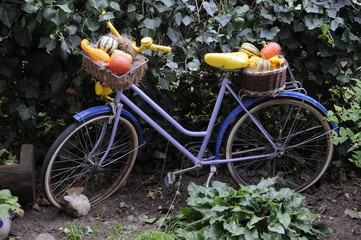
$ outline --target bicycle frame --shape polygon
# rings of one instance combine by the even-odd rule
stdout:
[[[268,133],[263,127],[248,111],[241,101],[241,99],[235,92],[231,86],[231,82],[226,76],[222,81],[220,89],[207,127],[205,131],[189,131],[182,126],[172,117],[167,113],[156,103],[150,98],[140,89],[136,86],[132,84],[131,89],[135,92],[180,132],[188,136],[195,137],[202,137],[203,139],[198,155],[196,156],[189,151],[165,130],[153,120],[124,94],[123,91],[118,91],[114,100],[116,104],[121,102],[129,107],[145,121],[164,137],[181,152],[193,162],[195,163],[195,167],[190,168],[189,170],[204,165],[212,165],[237,161],[244,160],[258,159],[260,158],[273,157],[277,156],[280,149],[272,140]],[[214,156],[207,158],[203,158],[213,130],[224,96],[227,91],[228,90],[242,108],[249,116],[270,143],[274,150],[274,152],[269,154],[249,156],[240,158],[224,159],[218,159]],[[116,111],[121,111],[121,108]]]

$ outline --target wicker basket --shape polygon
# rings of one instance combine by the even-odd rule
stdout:
[[[260,72],[251,70],[248,68],[242,69],[240,74],[241,78],[242,89],[243,93],[253,96],[274,96],[283,91],[285,86],[288,64],[286,60],[285,63],[282,67],[273,70]]]
[[[146,64],[149,60],[143,56],[139,54],[136,57],[137,61],[133,61],[130,71],[122,75],[115,74],[112,71],[105,67],[103,62],[96,62],[90,59],[88,55],[84,52],[80,52],[83,55],[82,66],[85,71],[90,74],[96,79],[101,82],[116,90],[120,90],[128,88],[133,84],[137,84],[142,78],[146,69],[147,69]]]

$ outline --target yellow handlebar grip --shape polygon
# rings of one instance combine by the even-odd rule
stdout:
[[[172,52],[172,48],[171,47],[158,45],[153,44],[148,48],[155,51],[159,51],[167,53]]]

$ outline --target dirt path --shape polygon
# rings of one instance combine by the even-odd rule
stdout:
[[[104,202],[92,207],[88,215],[77,219],[70,218],[51,206],[42,206],[38,209],[25,209],[25,217],[17,218],[13,221],[12,234],[22,240],[34,240],[39,234],[46,233],[64,240],[69,222],[93,232],[85,239],[104,239],[112,235],[122,236],[125,240],[144,230],[157,228],[156,221],[164,217],[167,213],[176,214],[179,207],[186,206],[187,190],[188,183],[192,181],[201,184],[205,182],[206,176],[195,178],[185,175],[181,178],[181,184],[165,189],[162,184],[162,179],[158,176],[146,176],[142,177],[132,174],[124,188]],[[333,240],[340,239],[354,240],[361,239],[361,219],[353,219],[344,213],[346,209],[361,211],[361,169],[356,173],[352,172],[352,179],[342,184],[329,180],[327,176],[323,178],[319,185],[302,194],[308,199],[304,205],[316,213],[323,214],[314,224],[324,223],[330,225],[335,232],[325,238]],[[227,175],[218,176],[214,180],[234,183]]]

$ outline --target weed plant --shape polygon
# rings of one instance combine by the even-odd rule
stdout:
[[[258,185],[242,186],[238,191],[224,183],[220,182],[213,182],[213,186],[208,188],[191,183],[188,187],[189,197],[186,201],[191,208],[181,208],[179,216],[172,218],[167,222],[168,230],[172,231],[181,239],[193,240],[200,239],[204,240],[219,239],[262,239],[266,240],[285,239],[299,240],[316,239],[320,239],[322,235],[320,231],[312,227],[312,222],[318,217],[308,209],[301,206],[304,197],[290,189],[286,188],[276,191],[273,187],[276,181],[275,177],[261,181]]]

